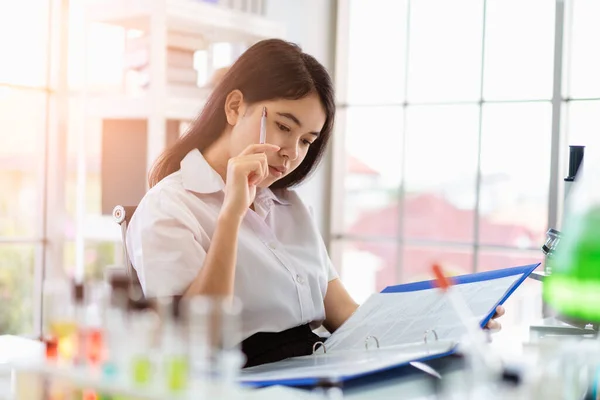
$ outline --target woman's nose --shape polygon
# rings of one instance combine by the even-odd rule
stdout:
[[[299,148],[298,143],[288,143],[283,146],[282,147],[281,151],[280,151],[282,155],[286,156],[290,161],[294,161],[298,158],[299,152]]]

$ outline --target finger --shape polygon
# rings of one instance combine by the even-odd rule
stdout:
[[[252,185],[257,185],[264,180],[265,174],[265,166],[266,162],[264,163],[260,160],[255,160],[249,165],[251,169],[249,175],[249,183]],[[268,166],[266,172],[268,175]]]
[[[254,175],[259,175],[263,173],[260,170],[260,161],[256,158],[250,158],[246,157],[244,158],[238,158],[230,160],[230,167],[234,174],[238,179],[248,179],[249,183],[254,177]]]
[[[274,152],[279,151],[281,147],[271,144],[252,144],[244,149],[240,154],[241,155],[248,155],[269,152],[267,151]]]
[[[231,166],[234,170],[236,175],[242,179],[247,179],[248,184],[252,185],[256,185],[269,176],[267,157],[265,153],[256,153],[258,154],[242,155],[234,158],[230,160]]]
[[[487,323],[485,328],[490,330],[495,331],[501,330],[501,323],[497,321],[492,319]]]
[[[233,162],[236,168],[249,172],[257,167],[257,163],[262,164],[263,162],[267,163],[267,157],[265,153],[254,154],[241,156],[236,157]]]
[[[256,184],[258,184],[264,180],[268,178],[270,173],[266,155],[264,153],[260,154],[258,160],[260,164],[260,171],[261,173]]]
[[[268,178],[270,173],[267,158],[264,153],[259,153],[261,154],[256,154],[245,156],[244,157],[250,160],[254,160],[260,163],[260,171],[254,171],[256,176],[253,176],[252,183],[256,185]]]
[[[267,160],[266,155],[263,160],[261,162],[263,169],[263,180],[268,178],[270,174],[269,166]]]
[[[255,186],[259,184],[262,179],[258,174],[253,173],[249,178],[248,184],[251,186]]]
[[[493,317],[494,319],[503,316],[505,313],[506,312],[504,307],[502,306],[498,306],[496,309],[495,315]]]

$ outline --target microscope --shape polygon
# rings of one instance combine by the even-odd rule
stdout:
[[[543,301],[542,310],[543,319],[541,324],[531,326],[531,330],[541,334],[568,335],[592,334],[598,331],[598,325],[589,323],[564,316],[556,313]],[[546,239],[541,249],[546,258],[545,260],[543,273],[537,273],[532,278],[543,281],[552,274],[552,262],[548,262],[553,258],[562,238],[562,232],[555,228],[549,228],[546,234]],[[569,146],[569,170],[568,175],[564,180],[565,184],[564,189],[564,200],[563,205],[567,202],[584,157],[584,146]]]
[[[564,180],[564,200],[563,204],[566,204],[567,200],[583,159],[585,146],[570,146],[569,159],[569,170],[568,175]],[[561,232],[554,228],[550,228],[546,234],[546,240],[541,249],[547,259],[552,257],[561,239]],[[545,262],[544,275],[551,275],[550,263]]]

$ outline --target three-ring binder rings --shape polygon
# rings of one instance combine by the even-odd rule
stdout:
[[[412,362],[429,360],[453,354],[465,330],[447,299],[439,289],[435,288],[433,280],[388,287],[381,292],[373,295],[339,328],[326,341],[315,343],[312,355],[292,358],[243,370],[240,379],[242,383],[257,386],[284,385],[293,386],[312,386],[323,380],[342,382],[363,377],[407,365]],[[540,264],[483,272],[453,278],[455,290],[459,290],[475,316],[480,319],[482,328],[491,319],[497,306],[503,304],[517,288]]]

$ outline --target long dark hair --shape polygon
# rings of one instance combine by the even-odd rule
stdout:
[[[209,97],[202,111],[185,135],[169,148],[164,151],[154,164],[149,176],[150,188],[170,174],[180,169],[180,163],[187,153],[196,148],[202,151],[211,145],[220,135],[226,127],[225,100],[229,93],[237,89],[243,93],[245,101],[249,104],[267,100],[282,99],[300,99],[315,92],[319,97],[326,114],[326,120],[318,138],[309,148],[307,155],[301,164],[287,176],[275,182],[271,188],[286,188],[299,184],[311,174],[323,156],[333,128],[335,112],[335,105],[333,84],[327,70],[313,57],[303,52],[299,46],[279,39],[269,39],[257,43],[244,52],[228,71]]]

